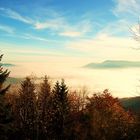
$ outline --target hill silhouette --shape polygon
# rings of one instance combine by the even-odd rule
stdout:
[[[99,63],[90,63],[84,66],[86,68],[93,68],[100,69],[115,68],[135,68],[133,67],[137,68],[135,67],[140,67],[140,61],[131,61],[117,60],[106,60],[106,61]]]
[[[0,65],[4,66],[5,67],[12,67],[17,66],[15,64],[7,63],[0,63]]]
[[[120,99],[120,101],[123,106],[123,108],[124,106],[126,110],[129,110],[135,113],[140,113],[140,96],[135,97],[125,98]]]

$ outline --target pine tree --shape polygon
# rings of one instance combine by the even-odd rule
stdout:
[[[41,83],[40,87],[40,91],[38,97],[38,121],[39,125],[40,137],[42,139],[46,139],[49,134],[49,129],[51,117],[50,112],[50,102],[51,90],[51,86],[49,80],[47,76],[45,76],[43,82],[44,83]]]
[[[3,85],[6,79],[9,75],[11,73],[6,69],[4,72],[3,69],[2,65],[0,65],[0,95],[1,95],[5,94],[8,89],[10,86],[10,85],[5,88],[3,88]],[[1,60],[3,56],[4,55],[0,55],[0,62]]]
[[[60,92],[60,98],[61,108],[62,118],[62,122],[61,137],[63,139],[67,139],[67,137],[66,137],[69,130],[67,130],[68,126],[69,117],[70,113],[70,106],[68,98],[68,88],[65,83],[63,79],[62,79],[60,87],[61,91]]]
[[[5,95],[7,91],[10,86],[10,85],[6,87],[3,86],[4,83],[7,77],[9,76],[10,72],[7,70],[4,71],[2,65],[0,67],[0,139],[4,140],[9,138],[8,137],[8,136],[11,130],[11,126],[12,118],[11,109],[10,105],[6,102]],[[0,62],[3,56],[2,54],[0,57]]]
[[[23,137],[27,138],[26,137],[30,139],[35,139],[36,135],[37,124],[36,119],[36,113],[37,115],[36,106],[36,99],[35,86],[31,79],[28,77],[24,80],[26,81],[23,81],[21,85],[21,89],[19,91],[19,98],[17,108],[17,113],[15,114],[19,115],[17,117],[19,121],[18,124],[18,128],[19,126],[20,131],[24,133],[23,136]]]
[[[54,111],[53,116],[54,114],[53,119],[54,119],[53,123],[54,127],[53,128],[55,131],[55,135],[56,139],[64,139],[65,137],[66,123],[68,118],[69,112],[70,108],[69,110],[68,94],[68,89],[65,83],[64,84],[64,80],[63,79],[60,85],[58,81],[57,81],[54,87],[53,92],[53,108],[52,110]]]

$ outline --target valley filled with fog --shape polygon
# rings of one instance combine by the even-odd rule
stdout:
[[[140,68],[127,68],[99,69],[93,69],[85,68],[79,65],[80,66],[74,65],[76,64],[60,63],[26,63],[18,64],[18,63],[13,67],[8,67],[11,72],[10,76],[13,77],[25,77],[31,75],[32,75],[39,78],[40,77],[44,77],[42,76],[47,75],[54,81],[64,78],[69,87],[73,89],[86,87],[86,88],[90,93],[101,91],[105,89],[109,89],[112,94],[113,95],[119,97],[126,97],[135,96],[139,95],[140,90],[139,85],[140,87],[140,81],[139,83],[140,77]]]

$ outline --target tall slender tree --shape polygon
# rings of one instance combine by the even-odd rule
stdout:
[[[4,87],[4,83],[7,77],[9,76],[10,72],[7,70],[3,70],[3,68],[1,64],[0,67],[0,139],[4,140],[8,139],[8,136],[11,129],[12,116],[11,112],[11,108],[9,104],[7,103],[5,99],[5,95],[7,91],[10,86],[10,85]],[[0,55],[0,62],[1,60],[3,56],[4,55]]]
[[[36,121],[37,112],[36,105],[36,99],[35,86],[31,79],[28,77],[22,82],[21,87],[19,91],[19,98],[17,104],[17,113],[16,111],[17,116],[15,117],[19,118],[16,120],[19,120],[18,125],[17,123],[19,130],[20,128],[20,131],[23,135],[24,138],[33,139],[37,138],[36,137],[37,122]]]
[[[66,122],[69,112],[70,108],[69,110],[68,94],[68,89],[65,83],[64,84],[64,80],[62,80],[61,84],[57,81],[54,87],[53,92],[53,106],[52,110],[54,111],[53,115],[54,113],[53,120],[54,118],[53,123],[53,127],[54,125],[53,129],[55,134],[56,139],[65,139],[66,127]]]
[[[51,112],[50,107],[50,103],[51,89],[51,85],[47,76],[45,76],[43,81],[40,86],[40,90],[38,96],[38,114],[37,121],[38,119],[39,137],[40,139],[44,139],[48,138],[49,134],[49,129],[51,117],[50,112]]]
[[[11,72],[6,69],[7,70],[3,70],[2,64],[0,63],[0,95],[2,95],[6,93],[6,92],[10,86],[9,84],[7,87],[3,88],[3,85],[5,81],[8,77],[10,73]],[[0,62],[2,60],[3,55],[0,55]]]

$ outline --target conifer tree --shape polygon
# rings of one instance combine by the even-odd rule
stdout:
[[[60,85],[58,81],[57,81],[54,87],[53,92],[53,108],[52,110],[54,111],[53,115],[54,113],[53,120],[54,118],[53,124],[54,126],[53,130],[55,130],[55,133],[56,139],[64,139],[65,137],[66,123],[69,113],[70,108],[69,110],[68,94],[68,89],[65,83],[64,84],[64,80],[63,79]]]
[[[8,89],[10,86],[8,86],[4,88],[3,87],[4,81],[5,83],[6,77],[7,79],[10,73],[7,69],[4,71],[2,66],[0,62],[0,96],[1,95],[5,94]],[[1,60],[3,56],[4,55],[0,55],[0,60],[1,62]]]
[[[39,125],[40,137],[42,139],[46,139],[49,134],[49,129],[51,117],[50,112],[50,102],[51,90],[51,86],[49,80],[47,76],[45,76],[43,82],[42,84],[41,82],[40,89],[38,97],[38,121]]]
[[[11,109],[10,105],[6,102],[5,97],[5,95],[7,91],[10,86],[10,85],[6,87],[4,87],[4,83],[7,77],[9,76],[10,72],[7,70],[3,70],[2,64],[0,67],[0,139],[4,140],[8,139],[8,136],[11,130],[11,126],[12,118]],[[0,62],[1,60],[3,56],[4,55],[0,55]]]
[[[36,116],[37,113],[36,108],[36,99],[35,86],[31,79],[28,77],[22,82],[21,87],[21,89],[19,91],[19,99],[17,107],[17,114],[19,118],[18,120],[21,122],[18,122],[19,128],[24,134],[24,137],[30,139],[35,139],[36,135],[36,127],[37,129]]]

